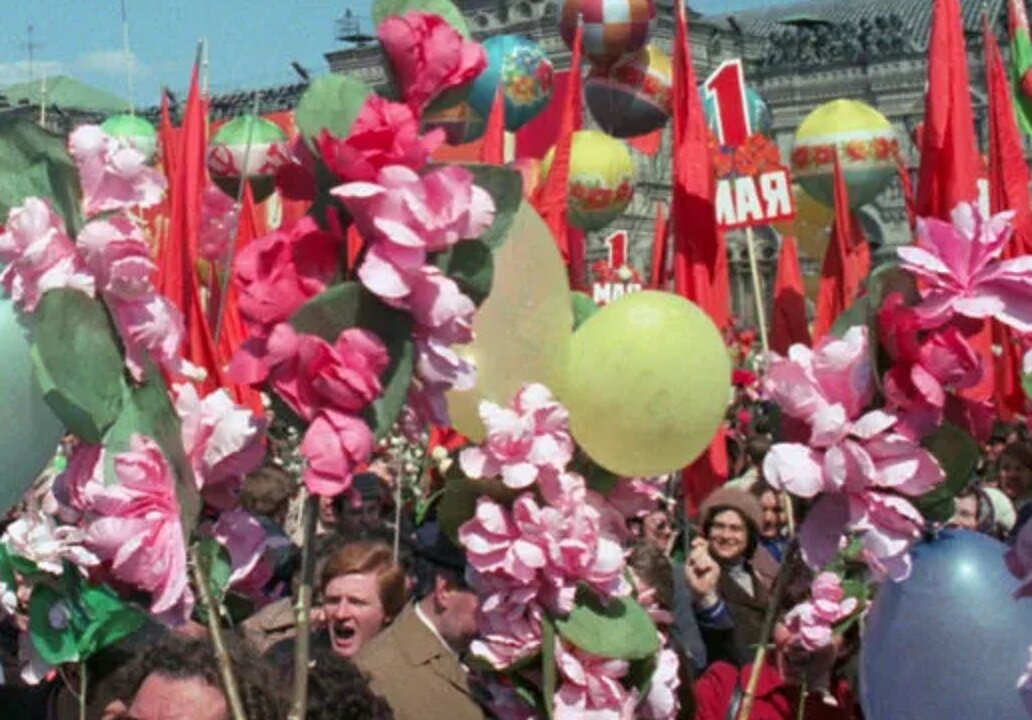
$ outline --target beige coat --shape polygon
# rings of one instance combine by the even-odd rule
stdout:
[[[409,604],[392,625],[374,638],[360,651],[355,660],[360,669],[370,676],[372,689],[386,699],[394,713],[395,720],[483,720],[484,714],[473,698],[465,669],[456,658],[415,613],[414,606]]]

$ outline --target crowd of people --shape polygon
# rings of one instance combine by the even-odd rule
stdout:
[[[714,720],[734,717],[746,694],[758,645],[769,639],[769,652],[759,674],[750,718],[795,718],[802,702],[809,720],[846,720],[862,717],[856,696],[859,635],[857,624],[817,651],[803,648],[789,630],[786,615],[809,596],[814,575],[801,560],[793,538],[800,506],[764,481],[763,462],[772,442],[757,410],[728,436],[733,478],[711,494],[690,517],[673,478],[666,497],[628,522],[627,564],[637,595],[680,660],[680,718]],[[427,720],[461,720],[487,717],[478,661],[469,651],[478,630],[478,597],[468,585],[465,554],[436,521],[433,505],[416,510],[411,502],[396,508],[396,479],[391,462],[375,462],[353,482],[357,495],[321,501],[316,544],[315,602],[311,614],[308,718]],[[263,591],[266,604],[252,608],[226,633],[228,650],[248,719],[287,717],[297,635],[296,599],[301,555],[295,524],[297,479],[273,461],[246,478],[242,493],[243,506],[261,520],[274,570]],[[87,717],[96,718],[221,720],[232,716],[208,630],[195,622],[175,631],[153,623],[96,655],[85,665]],[[1032,442],[1024,425],[997,423],[966,489],[957,497],[950,525],[1008,541],[1032,514]],[[17,637],[27,620],[17,615],[7,619],[0,633],[4,683],[0,688],[0,717],[78,718],[77,681],[61,671],[32,687],[19,680]],[[773,632],[764,627],[776,582],[780,582]],[[433,480],[423,490],[432,495]]]

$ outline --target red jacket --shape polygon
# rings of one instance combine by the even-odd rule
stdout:
[[[752,665],[739,669],[727,662],[716,662],[710,666],[698,680],[694,688],[697,706],[694,720],[725,720],[737,681],[743,692],[748,684]],[[769,665],[765,665],[760,675],[750,720],[796,720],[799,698],[799,687],[785,684],[777,670]],[[847,684],[842,680],[834,689],[833,694],[838,702],[838,706],[827,704],[819,694],[810,694],[806,699],[805,720],[860,720],[855,710],[855,700]]]

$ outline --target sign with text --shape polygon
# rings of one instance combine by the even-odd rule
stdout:
[[[639,272],[628,264],[628,247],[629,237],[626,231],[621,230],[610,233],[604,240],[608,253],[608,260],[600,260],[594,263],[592,267],[594,278],[592,289],[592,299],[598,305],[604,305],[630,293],[643,290],[643,286]]]
[[[753,131],[741,59],[734,59],[723,62],[704,83],[703,88],[715,108],[716,143],[712,149],[716,179],[715,207],[718,227],[727,230],[769,224],[793,219],[796,213],[792,191],[790,171],[781,162],[777,146],[763,134]]]

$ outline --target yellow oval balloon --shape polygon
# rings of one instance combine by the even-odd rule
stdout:
[[[573,317],[565,266],[548,227],[530,205],[524,201],[518,210],[506,241],[494,257],[495,272],[491,292],[474,317],[475,342],[458,351],[473,358],[477,366],[477,381],[473,390],[448,393],[449,409],[453,426],[473,440],[483,439],[484,431],[477,409],[482,399],[506,406],[523,385],[532,382],[543,383],[558,394],[564,379],[572,333]]]
[[[724,415],[730,392],[730,361],[719,331],[707,315],[694,304],[675,294],[653,291],[629,294],[606,306],[581,325],[573,337],[567,381],[561,398],[569,410],[573,437],[595,462],[612,472],[626,476],[652,476],[679,469],[693,461],[707,447]]]

